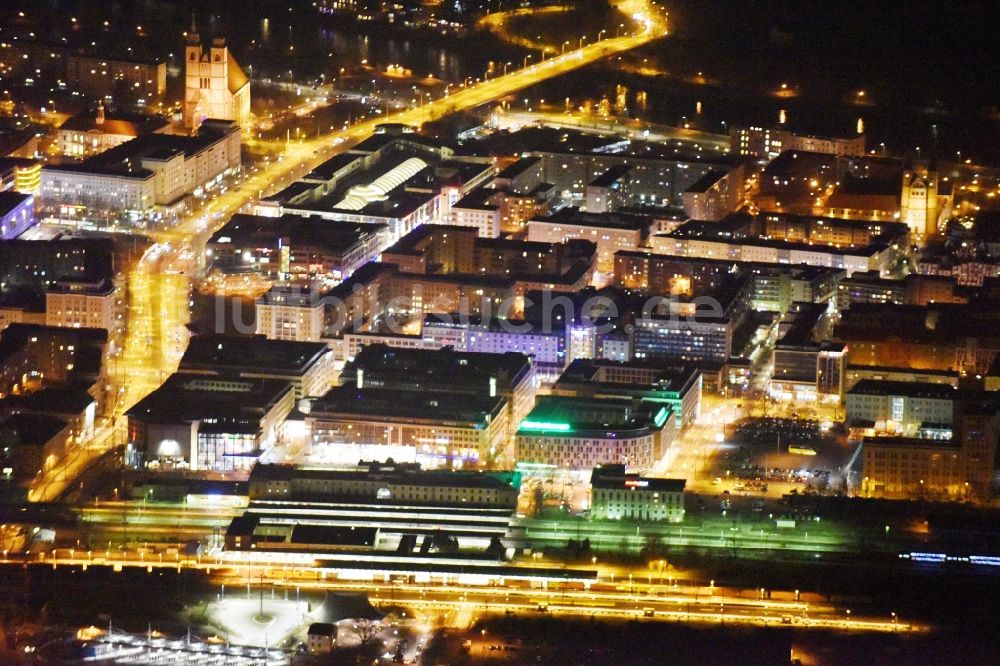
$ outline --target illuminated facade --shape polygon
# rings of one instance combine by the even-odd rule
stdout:
[[[591,475],[591,518],[595,520],[619,520],[645,522],[682,522],[685,514],[684,501],[685,479],[644,478],[636,474],[628,474],[624,465],[604,465],[594,469]]]
[[[638,471],[650,469],[672,445],[675,434],[675,423],[670,406],[618,399],[587,399],[552,396],[540,396],[533,411],[519,424],[516,434],[517,463],[543,464],[576,471],[589,469],[605,464],[619,464]]]
[[[93,282],[70,280],[60,280],[46,291],[46,325],[76,328],[102,328],[110,332],[114,331],[116,327],[115,285],[108,279]]]
[[[185,48],[185,91],[183,115],[185,127],[195,130],[207,119],[232,121],[241,128],[248,128],[250,120],[250,81],[230,52],[223,38],[215,38],[207,50],[201,43],[200,38],[193,26]]]
[[[430,468],[492,468],[499,460],[508,460],[509,426],[507,402],[504,398],[485,394],[467,395],[427,391],[409,391],[341,386],[305,404],[306,426],[311,435],[312,455],[341,463],[389,457],[399,460],[403,456]]]

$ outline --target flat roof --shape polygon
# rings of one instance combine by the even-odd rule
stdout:
[[[142,167],[141,163],[144,158],[160,159],[169,154],[181,153],[190,157],[225,139],[230,134],[204,124],[196,136],[157,134],[148,134],[123,143],[116,147],[74,164],[47,165],[42,169],[80,173],[89,173],[144,178],[152,177],[153,172]]]
[[[515,490],[511,482],[515,478],[514,473],[470,471],[429,470],[415,469],[409,466],[398,466],[374,464],[353,469],[340,469],[327,467],[301,466],[286,464],[256,464],[250,474],[250,483],[271,481],[318,480],[351,482],[368,480],[383,483],[395,483],[401,485],[461,487],[506,490]]]
[[[515,178],[534,166],[538,165],[542,158],[535,156],[529,156],[527,157],[522,157],[507,166],[496,175],[496,179],[509,180]]]
[[[651,217],[644,215],[613,213],[592,213],[584,212],[575,207],[566,207],[548,215],[533,218],[527,223],[565,224],[570,225],[638,231],[646,233],[652,223]]]
[[[342,419],[363,418],[367,417],[440,422],[445,421],[466,424],[473,424],[478,428],[486,428],[490,422],[506,405],[506,398],[479,394],[459,394],[441,391],[370,388],[358,388],[354,386],[341,386],[333,388],[322,397],[313,399],[307,417]]]
[[[656,492],[683,492],[686,485],[686,479],[670,478],[643,477],[638,474],[632,474],[626,473],[626,466],[615,464],[613,465],[601,465],[592,469],[591,480],[592,488],[611,489],[638,490]]]
[[[221,373],[252,373],[271,372],[278,376],[302,375],[331,350],[325,343],[278,340],[270,340],[261,335],[245,336],[210,333],[192,337],[179,365],[179,370],[211,370]]]
[[[337,221],[329,220],[316,216],[305,216],[288,213],[279,217],[260,216],[247,214],[237,214],[209,239],[209,244],[231,244],[235,247],[246,245],[272,245],[286,237],[291,244],[301,243],[310,244],[335,252],[343,253],[386,228],[386,224]]]
[[[886,380],[861,379],[847,393],[847,395],[894,396],[903,396],[913,398],[948,400],[956,400],[960,398],[962,393],[950,385],[946,384],[936,384],[924,382],[909,382]]]
[[[728,171],[714,169],[707,172],[684,191],[688,193],[703,193],[707,191],[720,180],[726,176]]]
[[[180,372],[170,376],[163,384],[133,406],[125,413],[129,418],[152,423],[166,424],[210,420],[215,422],[206,425],[206,432],[241,432],[254,433],[258,431],[260,418],[293,389],[288,381],[273,379],[254,379],[232,378],[237,387],[213,388],[209,385],[218,378]]]
[[[530,370],[531,360],[527,355],[516,352],[496,353],[460,352],[448,347],[441,349],[420,349],[398,348],[376,343],[363,347],[352,361],[345,366],[342,375],[342,383],[351,384],[350,377],[356,377],[359,370],[363,370],[364,379],[379,377],[380,382],[394,385],[402,383],[418,385],[450,386],[459,392],[465,392],[474,387],[475,383],[494,379],[502,386],[510,386]]]
[[[572,397],[566,396],[544,395],[539,396],[533,409],[517,427],[517,434],[531,436],[556,436],[575,437],[587,432],[604,433],[619,433],[631,431],[660,430],[672,414],[672,409],[666,405],[658,404],[652,405],[635,400],[610,398]]]
[[[7,214],[33,197],[33,195],[14,191],[0,191],[0,216]]]

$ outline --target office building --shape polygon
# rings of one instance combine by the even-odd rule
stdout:
[[[510,435],[507,399],[490,395],[488,389],[469,395],[440,391],[407,391],[346,385],[331,389],[323,397],[311,399],[300,406],[305,413],[305,425],[311,437],[311,456],[345,465],[371,459],[417,462],[428,468],[475,469],[509,468],[512,463],[509,447]]]
[[[277,442],[280,427],[295,405],[295,390],[287,380],[208,375],[180,372],[169,377],[166,382],[127,411],[130,464],[140,467],[147,466],[215,471],[245,471],[253,467],[257,459]]]
[[[956,403],[963,395],[952,386],[940,384],[882,381],[864,379],[856,383],[847,393],[845,399],[845,420],[849,426],[874,432],[892,434],[905,437],[951,438]]]
[[[14,239],[36,224],[37,220],[35,214],[35,201],[33,195],[14,191],[0,191],[0,240],[7,241]]]
[[[847,353],[845,345],[828,340],[824,332],[829,331],[828,308],[824,303],[793,303],[779,324],[780,338],[775,344],[772,354],[772,372],[769,384],[769,390],[773,398],[780,400],[839,402],[843,399]]]
[[[627,473],[624,465],[609,464],[594,468],[591,474],[591,506],[590,515],[593,520],[613,520],[637,522],[682,522],[684,517],[684,488],[686,483],[684,479],[668,479],[648,477]]]
[[[395,348],[382,344],[374,344],[362,348],[345,366],[340,376],[340,385],[361,388],[374,387],[404,391],[438,391],[455,393],[457,401],[465,395],[485,394],[504,398],[508,404],[508,418],[511,423],[519,423],[533,406],[535,399],[535,383],[534,370],[530,358],[522,353],[510,352],[500,354],[457,351],[453,348],[431,350]]]
[[[179,371],[184,373],[245,379],[272,379],[286,381],[292,384],[296,398],[323,395],[332,384],[334,375],[334,355],[326,344],[319,342],[305,342],[286,340],[270,340],[261,335],[245,336],[218,334],[204,334],[192,337],[179,365]]]
[[[604,464],[619,464],[640,472],[651,468],[671,447],[675,434],[675,421],[669,405],[619,399],[561,397],[563,396],[539,396],[534,408],[518,426],[516,433],[516,455],[518,463],[551,465],[561,469],[582,472]]]
[[[588,398],[608,397],[638,400],[669,405],[678,431],[690,425],[697,420],[701,413],[702,373],[694,367],[672,367],[660,364],[635,361],[617,361],[602,359],[587,359],[575,358],[551,388],[552,395]]]
[[[226,274],[256,273],[268,279],[287,282],[336,284],[348,277],[364,264],[374,260],[387,245],[387,229],[385,225],[335,221],[289,214],[278,217],[236,214],[207,241],[206,250],[213,270]]]
[[[241,165],[239,130],[229,122],[204,122],[196,136],[148,134],[74,164],[47,165],[42,170],[39,207],[47,213],[61,219],[109,224],[115,222],[139,224],[174,218],[185,209],[187,197],[193,193],[218,186],[226,175],[238,173]]]

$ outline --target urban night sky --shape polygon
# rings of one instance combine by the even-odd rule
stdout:
[[[0,656],[2,664],[714,664],[984,664],[998,661],[991,609],[1000,590],[1000,140],[994,10],[983,3],[820,3],[663,0],[262,0],[8,1],[0,9]]]

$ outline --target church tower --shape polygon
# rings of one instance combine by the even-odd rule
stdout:
[[[926,166],[917,166],[909,158],[903,167],[900,202],[900,221],[906,223],[914,235],[933,236],[938,233],[938,224],[942,215],[941,197],[939,191],[939,175],[936,160],[932,158]]]
[[[250,81],[232,56],[223,38],[214,38],[209,48],[205,48],[193,20],[192,27],[188,35],[185,50],[185,94],[183,114],[185,127],[195,131],[206,119],[226,120],[235,122],[242,127],[248,127],[250,119]]]

